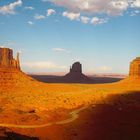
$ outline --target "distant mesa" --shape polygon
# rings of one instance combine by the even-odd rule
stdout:
[[[137,58],[133,60],[130,64],[130,68],[129,75],[131,77],[140,77],[140,57],[137,57]]]
[[[70,72],[63,77],[65,82],[69,82],[80,83],[89,83],[94,81],[82,73],[82,64],[79,62],[75,62],[72,66],[71,68],[70,66]]]

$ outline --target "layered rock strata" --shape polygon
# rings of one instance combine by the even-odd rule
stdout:
[[[140,57],[137,57],[137,58],[133,60],[130,64],[130,68],[129,75],[131,77],[140,77]]]

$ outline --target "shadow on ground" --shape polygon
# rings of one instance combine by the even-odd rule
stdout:
[[[118,95],[111,95],[106,99],[105,103],[99,104],[95,106],[93,105],[91,106],[80,114],[80,118],[72,124],[63,127],[65,127],[65,128],[63,133],[66,134],[64,139],[67,140],[140,140],[140,92],[128,92],[130,93],[125,93]]]
[[[34,137],[30,137],[23,135],[15,133],[9,130],[8,129],[8,133],[6,128],[0,128],[0,140],[39,140],[39,139]]]
[[[75,83],[88,84],[103,83],[110,83],[117,82],[123,79],[124,78],[119,78],[103,77],[93,77],[81,78],[75,77],[77,76],[71,77],[59,76],[43,75],[28,75],[35,79],[41,82],[50,83],[66,83],[64,84],[69,83]]]

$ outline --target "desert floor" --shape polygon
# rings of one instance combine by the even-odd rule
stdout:
[[[31,82],[27,82],[13,86],[13,85],[6,86],[4,87],[0,87],[0,127],[6,127],[8,131],[13,131],[13,132],[32,137],[42,140],[139,140],[140,138],[140,78],[127,78],[124,80],[116,83],[108,84],[47,84],[35,81]]]

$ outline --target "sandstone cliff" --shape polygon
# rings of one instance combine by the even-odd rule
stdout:
[[[0,68],[4,69],[2,68],[16,69],[20,70],[19,55],[19,53],[17,53],[17,57],[15,60],[13,57],[13,50],[8,48],[0,48]]]
[[[0,48],[0,88],[7,88],[7,86],[13,86],[11,87],[18,85],[25,85],[30,82],[31,84],[32,82],[34,80],[22,72],[20,68],[19,53],[17,53],[17,59],[13,58],[13,50],[8,48]]]
[[[140,57],[137,57],[137,58],[133,60],[130,64],[130,68],[129,75],[131,77],[140,77]]]

